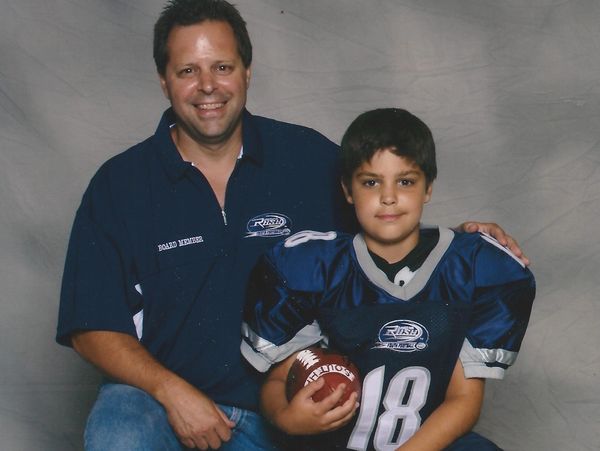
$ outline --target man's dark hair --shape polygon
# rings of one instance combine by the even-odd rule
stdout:
[[[154,27],[154,36],[153,55],[158,73],[164,76],[169,57],[167,47],[167,42],[169,34],[174,27],[194,25],[206,21],[220,21],[228,23],[231,27],[237,43],[238,52],[246,69],[252,63],[252,45],[246,27],[246,23],[235,6],[223,0],[170,0],[164,8]]]
[[[344,185],[349,189],[354,171],[362,164],[371,160],[374,154],[381,150],[388,149],[398,156],[406,158],[414,162],[424,172],[428,187],[437,176],[437,170],[435,154],[435,146],[431,131],[427,125],[417,117],[405,110],[394,108],[385,108],[367,111],[358,116],[350,125],[343,136],[341,144],[341,174]]]

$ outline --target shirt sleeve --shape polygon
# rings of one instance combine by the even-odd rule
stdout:
[[[288,248],[279,244],[275,249],[262,257],[251,275],[242,327],[242,336],[241,353],[258,371],[265,372],[274,364],[283,360],[293,353],[321,341],[324,337],[316,318],[316,312],[322,293],[322,276],[307,253],[304,246]]]
[[[106,179],[100,170],[92,181],[83,197],[82,202],[76,214],[69,242],[63,277],[56,339],[59,344],[71,346],[71,334],[77,331],[86,330],[109,330],[137,336],[133,317],[136,313],[135,304],[141,302],[141,295],[135,291],[134,284],[129,282],[126,270],[128,258],[128,254],[121,223],[117,218]]]
[[[476,377],[500,379],[504,378],[505,370],[515,362],[527,327],[535,294],[535,282],[532,272],[507,251],[494,244],[489,244],[489,239],[485,238],[475,257],[474,269],[475,289],[475,296],[472,316],[460,357],[467,379]]]

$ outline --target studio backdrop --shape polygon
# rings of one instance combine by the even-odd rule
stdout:
[[[248,107],[254,113],[313,127],[338,143],[345,128],[358,113],[375,107],[398,106],[414,112],[432,127],[437,144],[440,175],[425,214],[425,222],[453,226],[469,219],[498,222],[518,239],[531,260],[539,290],[522,352],[504,381],[487,382],[484,412],[476,429],[509,450],[536,451],[559,450],[579,451],[600,449],[600,192],[600,1],[586,0],[236,0],[248,24],[255,51]],[[152,27],[162,7],[162,0],[0,0],[0,353],[0,450],[82,450],[82,430],[100,375],[71,351],[54,343],[61,275],[72,219],[88,181],[103,161],[151,134],[167,104],[161,92],[152,58]]]

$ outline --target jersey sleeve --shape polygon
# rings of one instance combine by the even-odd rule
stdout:
[[[283,360],[293,353],[321,341],[324,337],[317,321],[317,309],[325,289],[325,266],[318,256],[318,246],[304,245],[314,238],[304,232],[299,232],[274,248],[261,258],[251,274],[247,295],[247,300],[242,327],[242,336],[241,353],[258,371],[265,372],[274,364]],[[323,234],[311,231],[326,240],[335,238],[335,233]]]
[[[115,216],[115,209],[110,200],[110,191],[103,178],[101,170],[94,178],[83,197],[82,202],[76,214],[70,237],[63,276],[56,341],[64,345],[71,345],[71,337],[74,332],[86,330],[109,330],[137,336],[133,317],[136,313],[135,304],[141,302],[141,297],[132,284],[128,283],[125,269],[127,260],[127,252],[120,229],[120,223]]]
[[[475,377],[501,379],[505,376],[505,370],[515,362],[527,327],[535,294],[535,280],[530,270],[508,251],[487,237],[482,237],[482,242],[475,255],[473,275],[475,284],[473,314],[469,324],[467,335],[460,356],[466,377],[471,378]]]

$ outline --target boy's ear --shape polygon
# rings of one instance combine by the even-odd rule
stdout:
[[[353,204],[354,203],[353,200],[351,193],[351,192],[346,186],[343,180],[342,179],[341,184],[342,188],[346,199],[349,204]]]
[[[426,194],[424,203],[428,203],[431,199],[432,194],[433,182],[431,182],[426,189]]]

